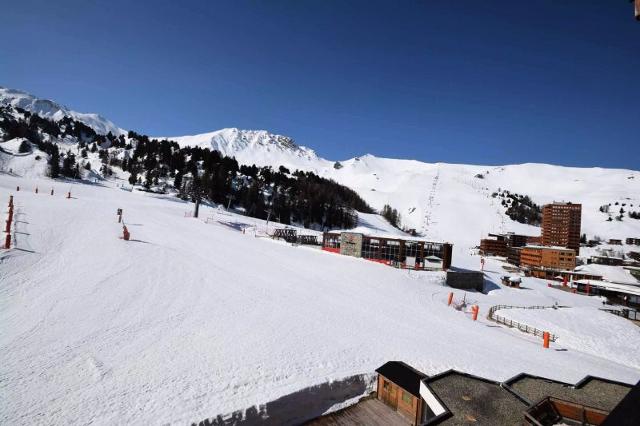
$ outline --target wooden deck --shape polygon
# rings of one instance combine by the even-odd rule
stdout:
[[[379,400],[374,398],[370,398],[359,402],[357,404],[340,411],[327,415],[307,423],[308,426],[359,426],[363,425],[372,426],[409,426],[410,422]]]

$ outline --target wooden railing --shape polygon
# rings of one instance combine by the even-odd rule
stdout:
[[[489,310],[488,319],[493,321],[499,324],[503,324],[512,328],[516,328],[520,331],[537,336],[543,339],[543,335],[546,330],[541,330],[523,323],[506,318],[496,314],[496,311],[503,309],[554,309],[554,306],[522,306],[500,305],[494,305]],[[555,342],[558,336],[550,332],[550,340]]]

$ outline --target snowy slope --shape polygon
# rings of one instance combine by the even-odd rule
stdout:
[[[66,116],[71,117],[89,126],[99,134],[106,134],[110,132],[115,135],[126,134],[125,130],[119,128],[109,120],[97,114],[91,113],[81,113],[71,110],[64,106],[50,100],[40,99],[28,93],[18,90],[6,88],[0,86],[0,104],[9,105],[21,108],[49,119],[57,121]]]
[[[602,301],[548,288],[545,281],[524,277],[522,291],[497,286],[488,294],[467,293],[467,303],[477,303],[482,311],[478,322],[472,322],[469,314],[446,307],[448,288],[442,287],[442,272],[406,272],[370,262],[256,237],[247,228],[261,221],[203,207],[200,219],[184,217],[193,205],[151,194],[123,191],[114,187],[0,175],[0,202],[5,203],[10,193],[15,195],[17,248],[0,251],[0,339],[2,390],[0,394],[0,424],[184,424],[256,406],[321,383],[372,372],[386,360],[402,359],[430,375],[454,368],[501,381],[523,371],[576,383],[587,373],[632,383],[640,379],[639,328],[612,315],[598,315],[599,327],[565,327],[550,330],[561,336],[550,350],[543,350],[539,339],[487,322],[484,315],[492,304],[565,305],[580,308],[577,320],[596,312]],[[133,241],[123,242],[115,209],[122,208]],[[496,283],[502,273],[499,264],[488,258],[487,278]],[[594,351],[591,345],[599,339],[616,348],[615,354]],[[456,265],[476,264],[479,258],[461,255],[453,258]],[[32,192],[36,186],[55,186],[56,195]],[[303,400],[289,408],[306,410],[310,406]],[[359,226],[377,226],[374,220],[364,220]],[[70,188],[73,199],[61,195]]]
[[[19,153],[19,148],[24,138],[17,138],[4,142],[0,142],[0,173],[6,173],[11,175],[32,178],[42,177],[46,175],[47,165],[47,155],[32,145],[32,152],[24,153]]]
[[[283,165],[292,170],[299,169],[317,173],[354,189],[374,208],[381,209],[386,203],[400,211],[404,227],[415,229],[432,239],[472,245],[478,244],[481,237],[490,232],[518,232],[530,235],[540,235],[540,228],[515,222],[505,215],[499,199],[492,199],[491,194],[501,189],[529,196],[538,205],[556,201],[569,201],[583,204],[582,230],[590,237],[597,235],[606,238],[623,238],[640,234],[640,220],[607,221],[608,216],[598,211],[600,205],[617,202],[631,204],[640,211],[640,172],[620,169],[578,168],[539,164],[493,166],[428,163],[418,161],[380,158],[368,155],[338,162],[341,166],[335,167],[336,162],[318,157],[314,151],[297,145],[290,138],[271,134],[265,131],[249,131],[234,129],[226,129],[201,135],[169,138],[184,146],[199,146],[218,150],[227,156],[235,156],[240,163],[277,167]]]

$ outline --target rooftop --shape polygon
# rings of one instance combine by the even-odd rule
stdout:
[[[420,396],[419,391],[420,383],[427,375],[400,361],[389,361],[377,369],[376,372],[384,376],[416,397]]]
[[[426,380],[427,385],[446,407],[451,416],[436,424],[451,425],[467,425],[471,423],[485,425],[521,424],[524,410],[528,408],[526,404],[496,382],[454,371],[450,371]]]
[[[594,280],[583,280],[575,280],[574,283],[581,284],[587,284],[593,287],[601,288],[607,290],[634,295],[640,296],[640,286],[634,285],[630,285],[611,283],[602,281]]]
[[[569,251],[574,252],[574,250],[569,248],[557,246],[552,246],[532,245],[527,245],[523,247],[520,248],[540,249],[552,250],[565,251]]]
[[[526,375],[521,375],[507,382],[508,386],[519,395],[532,404],[549,396],[578,404],[592,407],[607,411],[611,411],[629,392],[632,386],[625,384],[598,378],[588,377],[579,382],[575,386],[560,382],[538,377]]]
[[[627,270],[620,266],[616,266],[597,264],[591,263],[593,264],[582,265],[575,268],[576,272],[602,276],[605,281],[618,284],[640,285],[640,282]]]
[[[415,237],[408,234],[395,234],[384,232],[380,232],[368,229],[353,228],[355,229],[343,230],[332,230],[325,232],[328,234],[339,235],[343,233],[354,234],[360,234],[365,237],[392,240],[400,240],[417,242],[421,242],[433,244],[447,244],[446,242],[440,241],[430,241],[420,237]]]

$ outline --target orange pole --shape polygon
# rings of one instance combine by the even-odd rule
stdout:
[[[549,348],[550,333],[546,331],[544,332],[543,333],[543,347],[545,348]]]
[[[448,298],[448,305],[451,305],[453,300],[454,294],[453,292],[450,292]]]
[[[10,249],[11,243],[11,234],[7,234],[5,240],[5,249]]]
[[[473,321],[476,321],[478,316],[479,310],[479,306],[475,305],[472,307]]]

